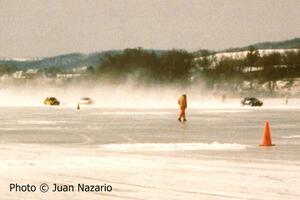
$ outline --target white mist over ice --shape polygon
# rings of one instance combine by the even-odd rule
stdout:
[[[181,87],[161,85],[151,86],[138,85],[130,83],[117,85],[107,84],[87,84],[83,85],[75,84],[71,84],[67,86],[57,86],[41,85],[37,83],[36,85],[13,86],[0,88],[0,106],[28,106],[32,107],[39,106],[44,106],[43,102],[46,97],[55,97],[61,102],[60,107],[75,107],[80,99],[80,98],[87,97],[91,98],[94,102],[92,106],[96,107],[111,108],[172,108],[178,108],[177,101],[179,96],[183,94],[187,94],[188,102],[188,108],[241,108],[240,102],[242,97],[240,98],[232,98],[228,95],[223,103],[222,98],[223,92],[215,93],[204,92],[200,87]],[[288,105],[285,105],[285,101],[284,97],[280,99],[266,99],[258,98],[264,101],[264,108],[272,107],[281,108],[295,108],[300,107],[300,99],[290,99]]]

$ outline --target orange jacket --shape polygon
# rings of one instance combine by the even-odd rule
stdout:
[[[182,95],[182,97],[181,95],[179,99],[178,100],[178,105],[182,108],[187,108],[187,98],[186,97]]]

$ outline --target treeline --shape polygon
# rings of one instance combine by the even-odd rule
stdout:
[[[300,77],[300,50],[288,51],[281,53],[275,52],[263,55],[260,55],[259,51],[253,47],[250,47],[245,57],[222,57],[217,59],[215,55],[205,51],[203,52],[201,57],[195,61],[195,67],[197,70],[197,78],[206,80],[207,87],[213,87],[216,85],[225,85],[237,91],[242,90],[256,91],[259,86],[266,84],[268,88],[268,93],[272,95],[277,86],[276,83],[281,80],[289,80],[291,86],[293,81],[296,77]],[[250,83],[248,88],[241,88],[242,83],[246,81]]]
[[[245,92],[256,92],[263,87],[268,89],[266,90],[271,96],[277,88],[277,82],[282,80],[286,82],[288,87],[292,86],[294,80],[300,76],[300,50],[285,51],[284,53],[275,52],[261,55],[259,51],[253,47],[249,47],[244,56],[236,57],[220,57],[220,54],[207,50],[203,50],[196,52],[190,52],[175,49],[166,51],[147,50],[140,48],[126,49],[122,51],[108,52],[104,55],[101,54],[101,58],[97,66],[88,66],[84,72],[73,72],[72,69],[64,70],[60,67],[54,66],[50,66],[39,70],[39,72],[56,77],[56,74],[65,73],[83,73],[82,79],[97,80],[102,81],[107,80],[114,82],[121,83],[129,79],[134,81],[139,84],[141,83],[150,84],[176,84],[184,86],[193,84],[197,88],[201,83],[201,88],[205,88],[213,90],[221,90],[223,91],[227,89],[238,93]],[[0,76],[6,74],[11,74],[18,70],[14,65],[4,64],[0,64]]]
[[[216,85],[229,87],[234,89],[239,90],[242,82],[247,80],[250,84],[248,90],[255,90],[255,84],[263,84],[267,83],[271,94],[276,86],[276,81],[284,79],[290,79],[300,77],[300,51],[287,51],[281,54],[277,52],[261,55],[257,49],[250,47],[244,57],[217,57],[215,53],[207,50],[202,50],[195,53],[190,53],[184,50],[171,50],[158,53],[140,48],[131,49],[127,49],[117,54],[107,54],[103,62],[97,66],[96,70],[98,77],[105,77],[115,81],[121,81],[125,80],[129,77],[133,77],[138,81],[149,82],[191,84],[200,80],[205,84],[207,88],[212,88]]]
[[[126,80],[129,78],[133,78],[138,81],[149,82],[160,82],[158,83],[167,82],[179,82],[183,83],[189,80],[191,73],[193,66],[194,68],[193,58],[193,54],[189,53],[184,50],[173,50],[161,52],[158,53],[154,51],[144,50],[141,48],[134,49],[126,49],[122,52],[117,54],[107,54],[103,62],[98,66],[96,71],[100,77],[105,77],[115,81],[121,81]]]
[[[17,67],[13,66],[15,65],[5,64],[0,64],[0,76],[4,75],[5,74],[11,74],[15,72],[16,70],[17,72]]]

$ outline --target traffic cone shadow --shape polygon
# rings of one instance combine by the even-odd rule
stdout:
[[[270,130],[270,126],[268,121],[266,121],[265,125],[264,132],[262,140],[262,144],[259,145],[262,146],[274,146],[276,145],[272,144],[271,134]]]

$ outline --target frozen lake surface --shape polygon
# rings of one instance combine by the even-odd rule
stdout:
[[[187,199],[296,199],[300,197],[300,108],[273,108],[191,109],[187,110],[187,123],[181,123],[177,121],[178,109],[107,109],[87,107],[83,107],[78,112],[75,108],[51,107],[2,107],[0,115],[0,187],[1,199]],[[9,192],[9,183],[30,184],[53,183],[75,185],[79,183],[92,184],[110,184],[113,188],[112,192],[94,193],[73,192],[57,193],[49,192],[45,194],[38,191],[33,193]],[[263,132],[264,124],[267,119],[270,123],[273,143],[277,146],[269,147],[259,147]]]

